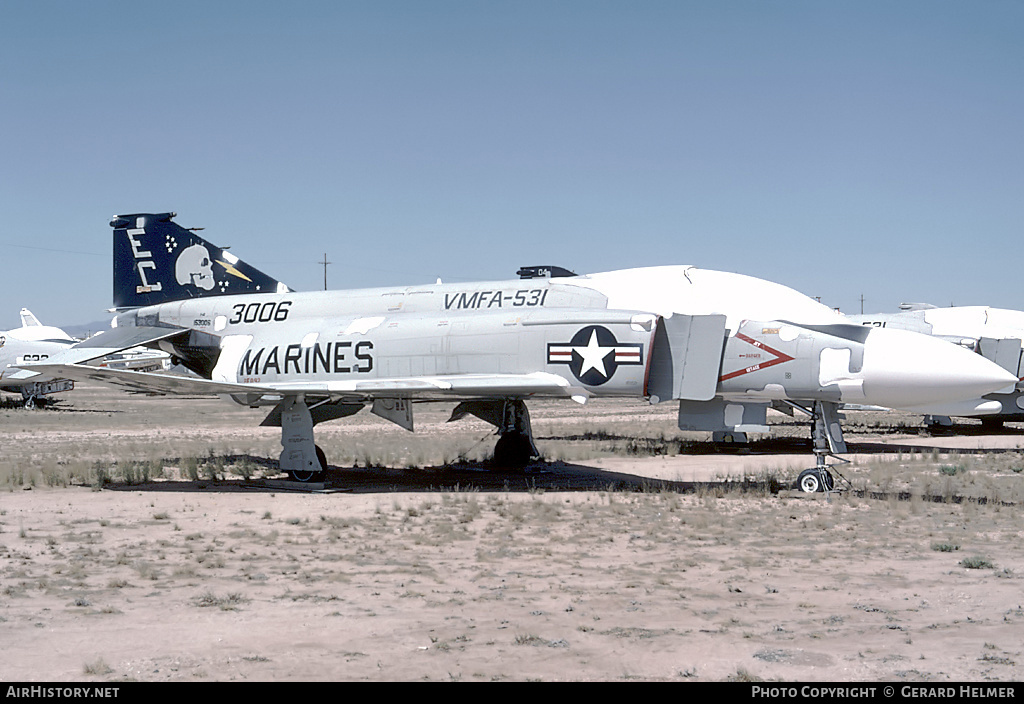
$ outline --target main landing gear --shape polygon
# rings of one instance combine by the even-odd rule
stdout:
[[[457,420],[467,415],[473,415],[496,426],[500,436],[495,447],[492,461],[495,466],[505,468],[523,468],[540,455],[533,438],[529,414],[525,402],[520,399],[497,399],[461,402],[454,410],[448,422]]]
[[[302,396],[290,396],[279,402],[263,422],[263,426],[281,426],[281,451],[278,467],[294,481],[306,483],[321,480],[328,467],[325,455],[319,446],[315,445],[313,428],[316,423],[352,415],[364,407],[362,403],[352,404],[323,402],[308,406]],[[483,399],[459,403],[453,412],[450,421],[469,415],[473,415],[496,426],[500,436],[495,447],[492,462],[494,466],[505,468],[523,468],[540,455],[533,438],[529,414],[525,402],[520,399]],[[412,430],[411,409],[402,404],[400,413],[394,408],[375,405],[373,412]]]
[[[350,404],[321,402],[308,407],[301,395],[286,398],[275,407],[263,422],[262,426],[280,426],[282,430],[281,438],[282,450],[279,460],[280,469],[288,474],[293,481],[304,482],[317,481],[322,478],[328,467],[325,454],[319,446],[315,445],[313,429],[316,423],[354,414],[363,408],[363,404]]]
[[[43,408],[47,405],[48,401],[45,397],[31,395],[24,398],[24,407],[31,410],[32,409]]]
[[[508,400],[503,403],[503,421],[498,429],[500,436],[494,449],[493,462],[497,467],[520,468],[524,467],[532,460],[540,456],[533,439],[529,414],[525,403],[521,400]]]
[[[288,470],[287,473],[292,481],[307,483],[319,479],[328,467],[325,454],[319,446],[314,446],[317,460],[320,469],[315,471],[293,470]]]

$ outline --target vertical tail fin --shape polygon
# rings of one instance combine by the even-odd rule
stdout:
[[[29,310],[23,307],[20,312],[20,315],[22,323],[22,327],[41,327],[41,324],[37,317]]]
[[[210,243],[174,222],[175,213],[117,215],[112,219],[114,268],[113,303],[115,308],[131,308],[196,297],[267,292],[286,292],[291,290],[282,283],[247,264],[225,250]]]

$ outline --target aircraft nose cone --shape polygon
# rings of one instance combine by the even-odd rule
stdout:
[[[1018,381],[1014,375],[978,354],[948,342],[922,334],[892,329],[875,329],[869,334],[865,343],[862,374],[865,399],[862,403],[902,409],[974,399],[1012,386]]]

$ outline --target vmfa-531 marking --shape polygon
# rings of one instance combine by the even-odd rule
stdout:
[[[513,291],[501,291],[481,290],[446,293],[444,297],[446,310],[476,310],[485,309],[534,307],[543,306],[549,291],[545,288],[537,288],[523,289],[519,288]]]
[[[316,423],[352,415],[364,407],[411,430],[415,402],[456,401],[452,420],[471,414],[497,426],[496,461],[521,464],[538,455],[525,402],[534,398],[636,397],[655,403],[678,401],[680,427],[719,432],[767,431],[765,412],[770,404],[786,403],[812,414],[822,455],[843,449],[836,409],[841,401],[900,407],[963,401],[997,389],[1013,381],[1003,370],[977,355],[919,334],[849,325],[837,313],[787,287],[751,277],[684,266],[665,266],[578,276],[556,267],[522,269],[519,280],[347,291],[296,292],[173,222],[171,213],[126,215],[113,218],[115,327],[45,365],[69,378],[98,380],[152,393],[220,393],[250,406],[273,405],[263,424],[282,427],[281,468],[304,480],[326,469],[326,460],[313,443]],[[83,362],[139,344],[163,348],[203,379],[97,369]]]

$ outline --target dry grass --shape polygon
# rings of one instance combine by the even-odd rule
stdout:
[[[114,390],[86,387],[64,395],[64,401],[55,408],[31,412],[20,409],[0,410],[8,441],[0,461],[0,487],[136,485],[159,479],[220,481],[231,478],[249,479],[274,476],[280,446],[278,429],[258,427],[265,411],[242,408],[218,399],[137,399]],[[637,401],[595,402],[583,409],[561,402],[537,402],[531,405],[538,447],[548,461],[574,463],[612,457],[705,456],[721,452],[704,434],[678,431],[672,403],[652,406]],[[446,424],[450,408],[443,404],[417,405],[417,433],[410,433],[364,411],[351,419],[317,426],[317,439],[332,466],[405,469],[481,463],[488,458],[495,440],[492,427],[473,418]],[[1021,504],[1024,451],[961,455],[932,448],[927,451],[880,454],[837,469],[864,495],[896,495],[902,499],[988,501],[1004,504]],[[912,415],[848,412],[847,439],[854,450],[858,441],[889,437],[918,438],[923,446],[930,441],[913,426],[920,421]],[[754,451],[776,452],[778,448],[809,455],[806,419],[771,414],[772,435],[754,438]],[[714,490],[776,491],[793,480],[801,467],[775,466],[737,484],[717,485]]]

